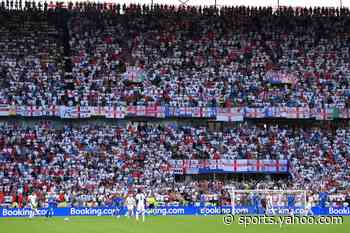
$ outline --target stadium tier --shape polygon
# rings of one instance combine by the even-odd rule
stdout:
[[[333,130],[316,127],[312,128],[296,128],[272,126],[268,128],[243,124],[239,127],[231,128],[218,132],[212,132],[205,127],[149,125],[144,123],[134,124],[129,123],[124,126],[101,126],[92,124],[77,126],[68,125],[56,126],[46,122],[31,127],[19,124],[4,123],[0,128],[0,168],[1,194],[0,203],[17,203],[20,207],[25,205],[27,195],[34,191],[39,196],[40,204],[44,207],[46,191],[51,190],[60,195],[60,203],[78,206],[111,205],[116,195],[131,192],[140,186],[150,191],[149,195],[164,204],[195,203],[202,200],[226,203],[228,197],[222,186],[230,184],[233,180],[199,181],[175,181],[174,174],[186,174],[185,169],[190,174],[212,174],[223,168],[228,173],[253,171],[257,173],[272,172],[287,172],[287,167],[283,168],[282,162],[276,170],[271,170],[275,165],[263,161],[282,160],[289,160],[288,169],[292,169],[293,179],[287,182],[262,181],[261,185],[266,188],[273,188],[306,189],[315,193],[324,192],[336,193],[345,200],[349,187],[349,172],[350,128],[345,128]],[[254,179],[246,183],[236,182],[237,188],[257,188]],[[250,161],[261,161],[260,170],[252,170]],[[181,167],[174,166],[181,161]]]
[[[268,107],[349,108],[349,43],[349,13],[347,9],[338,10],[324,9],[304,9],[300,10],[284,9],[275,12],[270,8],[259,9],[251,8],[223,8],[219,11],[209,8],[173,8],[169,6],[156,6],[152,9],[133,5],[122,10],[118,7],[105,9],[103,5],[85,5],[80,7],[69,9],[48,9],[26,8],[26,10],[10,10],[3,7],[0,32],[1,70],[2,77],[0,94],[2,103],[24,106],[49,106],[53,105],[78,106],[144,106],[148,105],[182,107]]]
[[[307,8],[200,7],[160,5],[129,5],[90,3],[42,3],[5,1],[0,6],[0,207],[27,207],[37,199],[39,207],[47,207],[51,198],[61,207],[90,207],[113,206],[128,194],[140,189],[147,191],[146,197],[139,193],[138,199],[147,199],[148,205],[231,205],[230,194],[224,187],[234,187],[238,190],[256,189],[301,190],[313,197],[313,205],[339,207],[348,206],[350,197],[350,130],[348,121],[350,117],[350,15],[349,9]],[[49,121],[32,120],[36,117],[51,117]],[[248,197],[241,195],[238,201],[247,203]]]

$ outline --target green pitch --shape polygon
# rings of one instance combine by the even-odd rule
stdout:
[[[129,219],[122,217],[118,219],[114,217],[70,217],[68,221],[64,221],[64,218],[54,218],[50,219],[42,218],[36,218],[32,219],[24,218],[14,218],[0,219],[0,232],[7,233],[220,233],[233,232],[256,233],[346,233],[350,233],[350,217],[344,217],[344,224],[330,225],[282,225],[281,227],[278,225],[250,225],[245,228],[244,225],[240,225],[236,223],[229,225],[223,225],[222,216],[208,216],[204,217],[190,216],[161,216],[157,217],[146,217],[146,223],[138,222],[134,219]]]

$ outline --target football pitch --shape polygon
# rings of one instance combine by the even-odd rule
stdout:
[[[343,217],[343,224],[325,225],[302,225],[298,224],[284,225],[250,225],[246,227],[235,222],[231,225],[223,225],[223,216],[159,216],[155,217],[147,217],[145,222],[138,222],[134,219],[129,219],[125,217],[118,218],[112,217],[71,217],[66,222],[63,217],[59,217],[47,219],[42,217],[38,217],[33,219],[23,218],[6,218],[0,219],[0,232],[5,233],[216,233],[235,232],[258,233],[346,233],[350,233],[350,217]]]

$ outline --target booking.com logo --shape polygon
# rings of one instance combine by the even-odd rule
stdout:
[[[2,216],[5,217],[28,217],[31,213],[34,210],[29,209],[3,209],[2,212]],[[45,216],[47,212],[47,210],[43,209],[39,209],[35,211],[34,211],[34,215],[39,216]]]
[[[202,207],[204,208],[200,208],[199,212],[201,213],[199,214],[212,215],[227,214],[232,213],[232,208],[213,207],[207,208],[209,207]],[[246,208],[237,208],[234,210],[235,214],[246,214],[248,213],[248,209]]]
[[[182,208],[157,208],[153,209],[147,209],[146,212],[147,215],[181,215],[185,213],[185,210]]]
[[[93,216],[110,215],[112,215],[115,213],[115,209],[109,208],[105,209],[101,209],[85,208],[71,208],[70,211],[70,215],[75,216],[84,216],[88,215]]]

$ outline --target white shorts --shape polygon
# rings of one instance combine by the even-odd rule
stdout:
[[[137,206],[137,212],[145,212],[145,206],[144,205],[141,205]]]
[[[132,205],[128,205],[127,208],[129,211],[132,210],[134,210],[134,206]]]
[[[37,204],[35,203],[30,203],[30,208],[33,209],[37,209]]]

